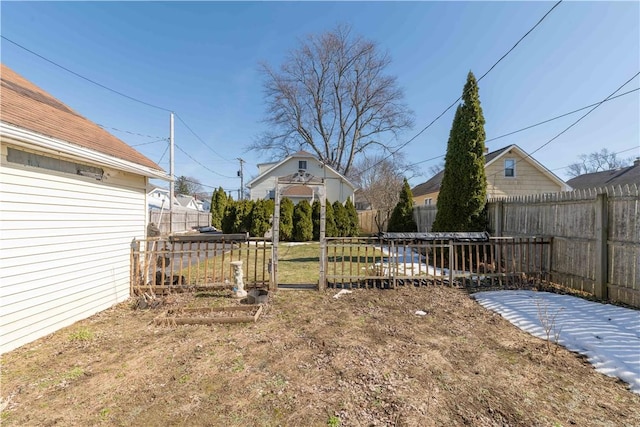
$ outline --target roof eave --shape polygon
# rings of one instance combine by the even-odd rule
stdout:
[[[25,147],[35,147],[48,152],[56,154],[62,154],[77,159],[91,162],[119,170],[157,179],[168,181],[172,180],[170,175],[163,171],[122,159],[61,140],[43,135],[32,131],[9,124],[4,122],[0,122],[0,135],[9,138],[13,144]]]

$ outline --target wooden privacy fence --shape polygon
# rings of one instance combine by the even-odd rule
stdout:
[[[594,296],[603,300],[617,301],[640,308],[640,192],[638,184],[568,192],[522,196],[489,200],[488,207],[490,233],[494,236],[547,236],[553,238],[550,279],[553,283]],[[413,209],[419,232],[430,232],[438,208],[418,206]]]
[[[362,211],[358,211],[358,216],[359,226],[361,233],[367,235],[376,234],[380,232],[386,231],[388,223],[388,214],[380,210],[366,210]]]
[[[433,205],[420,205],[414,207],[413,212],[414,219],[417,225],[417,231],[422,232],[430,232],[436,216],[437,210],[437,206]]]
[[[509,236],[540,235],[553,236],[553,248],[551,256],[551,282],[593,295],[600,299],[616,301],[640,308],[640,193],[637,185],[518,197],[489,201],[489,219],[493,234]]]
[[[464,286],[521,286],[535,284],[548,280],[551,260],[551,239],[535,237],[526,238],[492,238],[483,242],[460,242],[448,240],[419,241],[415,240],[388,240],[377,238],[328,238],[326,249],[326,278],[328,287],[349,288],[370,287],[393,288],[399,285],[413,285],[442,284]]]
[[[131,249],[131,295],[139,295],[143,293],[160,294],[194,289],[201,290],[232,287],[234,282],[231,261],[243,261],[243,271],[245,288],[267,288],[270,284],[271,242],[264,239],[249,239],[241,235],[197,235],[195,236],[179,236],[171,238],[151,238],[133,241]]]
[[[179,232],[190,231],[198,227],[202,227],[211,226],[210,213],[184,209],[175,208],[172,212],[165,210],[160,210],[154,209],[149,211],[149,221],[155,224],[159,229],[162,235],[167,235],[171,232]],[[171,230],[171,223],[173,227]]]

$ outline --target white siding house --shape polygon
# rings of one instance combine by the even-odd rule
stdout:
[[[147,187],[149,178],[169,179],[159,166],[95,124],[82,117],[48,94],[3,65],[1,78],[2,86],[0,128],[0,353],[4,353],[107,308],[129,297],[130,265],[130,246],[132,239],[144,237],[147,223]]]
[[[304,151],[300,151],[276,163],[258,164],[259,175],[247,184],[250,190],[250,198],[254,200],[274,198],[277,179],[281,177],[292,176],[299,173],[304,173],[307,178],[324,179],[326,187],[327,200],[332,203],[338,200],[343,204],[349,198],[353,199],[355,187],[349,180],[328,165],[324,165],[313,155]],[[311,188],[302,185],[284,189],[283,195],[288,197],[295,203],[301,200],[305,199],[311,202],[315,196]]]

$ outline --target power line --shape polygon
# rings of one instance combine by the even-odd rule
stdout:
[[[515,164],[517,164],[532,156],[532,155],[548,145],[555,140],[565,133],[574,126],[605,102],[609,100],[619,91],[626,85],[638,76],[640,72],[638,72],[625,82],[613,92],[608,96],[594,106],[587,112],[563,130],[557,134],[549,140],[534,150],[526,155],[525,157],[517,161]],[[495,176],[498,172],[495,173],[490,176]]]
[[[169,141],[165,138],[157,140],[148,142],[132,145],[129,146],[133,147],[137,147],[152,144],[160,142],[167,142]]]
[[[125,94],[95,81],[69,69],[37,53],[27,48],[8,38],[3,35],[0,35],[1,38],[26,51],[58,67],[76,76],[107,90],[131,100],[148,106],[154,108],[168,112],[171,112],[171,110],[146,102],[134,97]]]
[[[508,133],[492,138],[485,140],[485,142],[489,142],[527,130],[532,128],[555,120],[575,113],[586,109],[600,104],[602,102],[598,102],[587,106],[565,113],[543,121]],[[636,88],[631,90],[602,101],[603,102],[607,102],[612,100],[629,94],[640,90],[640,88]]]
[[[76,76],[107,90],[131,100],[148,106],[168,112],[172,112],[172,110],[146,102],[111,88],[65,67],[39,54],[2,35],[0,35],[3,39],[24,50]],[[178,114],[174,114],[194,136],[204,145],[210,150],[225,161],[232,162],[225,158],[206,143],[204,141]],[[114,128],[110,128],[118,131],[136,135],[154,138],[160,138],[158,137],[141,134]],[[213,173],[223,177],[230,178],[211,170],[194,159],[185,152],[181,150],[194,161]],[[137,144],[141,146],[145,144]]]
[[[100,124],[97,125],[101,127],[104,129],[109,129],[124,133],[130,134],[132,135],[162,140],[166,140],[169,138],[166,138],[158,136],[154,136],[148,135],[126,130],[122,130],[114,127],[107,126]]]
[[[162,161],[168,150],[170,145],[168,143],[161,157],[157,163],[158,165]]]
[[[603,103],[613,100],[640,90],[640,88],[636,88],[631,90],[609,98],[602,101],[585,106],[570,112],[564,113],[546,120],[519,129],[502,135],[485,140],[485,142],[489,142],[509,136],[532,128],[567,116],[586,109],[592,107],[597,106]],[[424,163],[442,158],[446,156],[446,153],[441,155],[437,156],[410,164],[409,167],[418,165]]]
[[[184,125],[200,142],[215,154],[224,160],[228,162],[231,162],[231,160],[227,159],[220,154],[211,147],[190,127],[188,125],[176,112],[175,115]]]
[[[178,145],[174,144],[176,148],[177,148],[188,157],[193,161],[205,169],[214,174],[224,178],[229,178],[231,179],[236,177],[227,176],[219,173],[215,171],[204,165],[197,160],[184,150]]]
[[[618,152],[612,153],[610,154],[612,155],[616,155],[624,153],[630,151],[635,150],[639,150],[639,146],[635,146]],[[560,169],[565,169],[571,166],[571,164],[568,165],[552,169],[551,170],[551,171],[562,170]]]
[[[533,154],[548,145],[556,139],[578,123],[596,109],[605,102],[607,101],[626,85],[638,76],[640,72],[638,72],[624,83],[617,89],[604,99],[598,103],[590,110],[579,118],[574,122],[562,131],[545,143],[543,144],[535,150],[530,153],[529,156]]]
[[[376,167],[376,166],[395,154],[414,140],[433,125],[438,120],[462,99],[464,93],[459,97],[440,114],[416,134],[374,165],[371,167]],[[539,26],[542,22],[563,0],[559,0],[541,19],[530,29],[499,59],[477,80],[478,83],[486,76],[509,54],[513,51],[518,44],[532,32],[535,28]]]
[[[196,181],[193,181],[188,179],[184,179],[185,182],[188,182],[196,185],[200,185],[200,186],[209,188],[216,189],[220,188],[222,186],[214,186],[206,184],[201,183]],[[227,192],[230,191],[235,191],[239,190],[237,188],[231,189],[227,188],[223,188],[223,191]]]

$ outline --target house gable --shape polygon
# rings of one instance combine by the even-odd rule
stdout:
[[[500,150],[499,154],[487,161],[485,165],[485,173],[487,180],[487,194],[488,198],[545,193],[552,193],[570,190],[570,187],[554,174],[516,145],[511,145]]]
[[[324,164],[311,154],[307,152],[300,151],[273,165],[251,181],[247,185],[250,189],[252,200],[269,198],[273,197],[277,179],[281,177],[292,176],[298,174],[301,170],[301,166],[306,166],[302,173],[309,178],[324,179],[327,187],[327,198],[331,201],[339,200],[343,203],[347,198],[352,197],[356,187],[348,180],[334,169],[329,166]],[[306,162],[301,165],[300,162]]]
[[[571,189],[563,181],[517,146],[513,144],[499,149],[485,155],[485,174],[487,178],[487,197],[497,197],[566,191]],[[444,170],[435,175],[427,181],[414,187],[412,191],[415,205],[424,205],[426,200],[431,200],[431,204],[436,204],[444,174]],[[513,166],[513,176],[505,176],[505,169],[506,165]]]

